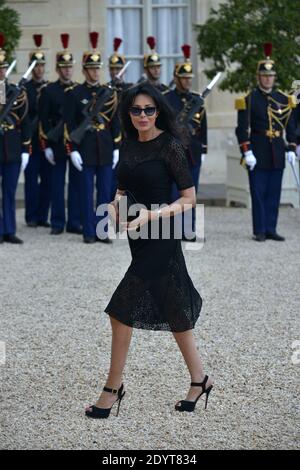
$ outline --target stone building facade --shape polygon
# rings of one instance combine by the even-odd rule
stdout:
[[[192,44],[192,57],[195,71],[194,90],[203,90],[208,80],[202,72],[203,66],[197,54],[196,36],[192,25],[205,22],[208,17],[210,8],[218,6],[220,1],[214,0],[29,0],[8,0],[7,4],[20,13],[23,32],[16,54],[18,61],[18,73],[24,70],[28,63],[28,55],[33,46],[32,34],[43,33],[43,48],[47,57],[47,79],[55,80],[55,53],[61,49],[60,36],[61,32],[70,33],[70,47],[76,59],[75,72],[75,80],[82,81],[81,58],[83,51],[89,48],[88,32],[99,31],[99,48],[102,54],[103,65],[102,76],[103,82],[108,79],[106,63],[112,50],[113,37],[123,34],[124,43],[128,45],[127,38],[131,37],[132,51],[124,51],[135,64],[132,70],[138,70],[138,61],[141,62],[142,54],[148,50],[145,38],[149,35],[157,35],[157,50],[161,54],[160,46],[165,48],[162,54],[164,65],[164,76],[169,82],[172,78],[171,73],[174,61],[181,56],[180,40]],[[221,92],[215,89],[207,99],[209,134],[209,145],[208,156],[203,167],[200,183],[226,183],[226,147],[228,139],[234,138],[234,130],[236,119],[234,108],[234,96],[226,92]],[[166,34],[170,35],[172,43],[168,45]],[[13,80],[19,79],[19,74],[15,74]],[[165,76],[168,70],[169,76]]]

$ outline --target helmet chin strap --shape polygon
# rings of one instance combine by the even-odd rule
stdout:
[[[181,92],[186,93],[189,91],[185,89],[182,85],[182,83],[180,77],[175,77],[175,80],[176,86],[179,90]]]
[[[270,93],[272,91],[273,87],[273,84],[271,87],[265,88],[262,84],[260,79],[258,76],[258,86],[262,91],[266,93]]]
[[[149,68],[148,67],[147,72],[150,76],[151,80],[155,83],[159,83],[159,79],[155,79],[152,74]]]
[[[86,74],[88,77],[87,82],[91,85],[95,85],[99,83],[99,80],[92,80],[89,72],[89,69],[84,69]]]
[[[65,79],[67,78],[64,78],[60,72],[62,71],[59,69],[57,69],[58,71],[59,78],[60,82],[66,85],[71,83],[71,78]]]

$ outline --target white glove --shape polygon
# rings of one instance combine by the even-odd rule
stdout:
[[[250,171],[252,171],[254,168],[257,162],[257,161],[252,151],[253,150],[248,150],[248,151],[244,153],[246,164],[250,167]]]
[[[113,170],[116,166],[119,160],[119,149],[115,149],[114,151],[113,149],[113,159],[112,168]]]
[[[298,145],[296,151],[296,153],[299,160],[300,158],[300,145]]]
[[[201,154],[201,163],[204,163],[206,158],[206,154]]]
[[[26,168],[29,162],[29,153],[27,153],[23,152],[21,155],[21,170],[24,171],[25,171]]]
[[[54,158],[54,154],[52,148],[49,147],[44,150],[45,156],[49,163],[53,165],[55,165],[56,164]]]
[[[287,159],[290,164],[294,166],[296,161],[296,155],[294,151],[288,151],[287,154]]]
[[[82,171],[83,167],[82,169],[83,162],[80,153],[77,151],[72,151],[70,155],[70,156],[72,163],[78,171]]]

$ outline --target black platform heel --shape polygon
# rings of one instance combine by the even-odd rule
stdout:
[[[205,407],[206,410],[207,406],[209,395],[214,385],[210,385],[207,389],[206,384],[209,377],[206,375],[203,381],[204,382],[199,383],[191,382],[191,386],[200,386],[202,387],[202,391],[196,399],[195,401],[182,400],[179,402],[180,403],[175,405],[175,409],[178,411],[183,412],[183,411],[192,412],[195,410],[195,407],[200,397],[204,394],[206,394]]]
[[[116,416],[118,416],[121,402],[126,392],[122,390],[124,389],[124,387],[123,383],[119,389],[115,389],[109,388],[105,386],[103,388],[104,391],[118,395],[118,399],[114,402],[111,408],[101,408],[97,407],[94,405],[92,405],[86,408],[85,413],[87,417],[98,419],[104,419],[109,417],[112,408],[116,402],[118,402],[118,406]]]

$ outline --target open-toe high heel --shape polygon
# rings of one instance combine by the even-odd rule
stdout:
[[[195,407],[200,397],[204,394],[206,394],[205,406],[205,410],[207,408],[208,398],[211,391],[214,385],[210,385],[207,389],[206,384],[208,380],[209,377],[206,375],[202,383],[191,382],[191,386],[200,386],[202,389],[201,393],[198,396],[195,401],[183,400],[181,400],[177,405],[176,403],[175,408],[177,411],[184,412],[182,411],[193,412],[195,409]]]
[[[112,408],[116,402],[118,402],[118,406],[116,416],[118,416],[121,402],[126,392],[122,390],[124,389],[124,387],[123,383],[119,389],[114,389],[104,386],[103,389],[105,391],[119,396],[118,397],[117,399],[110,408],[100,408],[94,405],[92,405],[86,408],[85,413],[87,417],[98,419],[104,419],[109,417]]]

